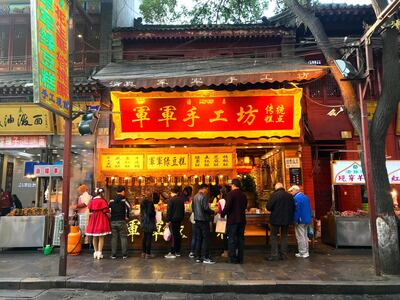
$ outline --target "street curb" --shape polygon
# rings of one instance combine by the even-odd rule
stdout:
[[[400,279],[394,278],[389,280],[375,281],[285,281],[263,280],[239,280],[216,282],[212,282],[199,280],[157,279],[122,279],[98,280],[87,278],[49,277],[44,278],[0,278],[0,289],[43,289],[66,288],[113,291],[164,292],[203,294],[219,293],[256,294],[285,293],[283,294],[337,294],[360,295],[400,294]]]

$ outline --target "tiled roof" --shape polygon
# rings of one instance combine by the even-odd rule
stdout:
[[[28,95],[32,94],[33,80],[32,73],[21,73],[15,72],[11,73],[9,72],[7,73],[0,73],[0,96],[5,95]],[[75,76],[74,79],[74,83],[75,93],[91,92],[96,89],[96,84],[94,81],[90,81],[87,77],[83,76]]]
[[[371,24],[375,21],[376,17],[371,5],[357,5],[342,3],[334,3],[330,4],[319,4],[314,7],[313,8],[314,13],[321,21],[324,27],[327,32],[328,36],[345,34],[348,35],[360,35],[363,31],[363,23]],[[285,26],[289,28],[294,28],[299,26],[301,22],[291,11],[287,10],[268,19],[274,26]]]
[[[255,24],[234,24],[212,25],[144,25],[140,24],[133,27],[126,27],[114,28],[113,33],[114,37],[120,37],[123,39],[187,39],[197,38],[212,39],[219,38],[242,37],[273,37],[290,35],[292,33],[288,29],[282,26],[271,26],[266,23],[259,23]]]

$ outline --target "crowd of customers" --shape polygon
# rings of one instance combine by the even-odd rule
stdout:
[[[163,198],[168,198],[165,219],[165,226],[170,232],[170,252],[163,257],[170,259],[175,259],[181,256],[182,244],[182,227],[185,216],[185,205],[190,205],[192,212],[189,219],[192,225],[192,232],[189,257],[194,259],[196,263],[214,264],[215,260],[211,257],[210,246],[210,234],[213,222],[224,224],[221,236],[222,240],[222,257],[227,257],[230,263],[241,265],[244,261],[244,246],[246,222],[247,198],[241,187],[241,180],[233,179],[230,185],[219,187],[217,194],[213,193],[211,198],[209,185],[203,184],[199,186],[196,194],[192,196],[192,188],[188,186],[181,190],[180,186],[173,186],[168,196],[163,194]],[[111,259],[117,259],[118,242],[120,240],[122,259],[128,258],[128,223],[131,219],[132,208],[126,197],[126,190],[124,186],[118,186],[115,194],[108,203],[105,199],[105,190],[100,188],[95,189],[92,199],[85,185],[81,185],[78,189],[79,197],[76,204],[71,207],[79,213],[89,215],[84,234],[91,237],[94,250],[93,257],[97,259],[103,259],[104,237],[111,234]],[[294,224],[298,250],[295,256],[299,258],[309,258],[309,242],[307,232],[312,219],[310,203],[309,198],[300,191],[300,186],[294,185],[286,192],[282,183],[277,183],[267,203],[267,208],[270,213],[269,221],[271,233],[271,249],[270,256],[266,258],[271,261],[288,259],[288,226]],[[154,258],[151,247],[153,236],[158,224],[155,205],[161,201],[158,193],[151,195],[143,195],[140,201],[140,227],[143,234],[142,243],[142,257],[146,259]],[[22,208],[21,202],[16,195],[12,195],[0,189],[0,200],[1,216],[5,216],[14,208]],[[215,196],[218,200],[216,214],[210,206],[210,199]]]

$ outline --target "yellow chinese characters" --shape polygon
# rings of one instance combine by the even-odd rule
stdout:
[[[127,225],[128,232],[128,236],[131,236],[131,240],[133,244],[134,238],[134,236],[139,236],[140,234],[139,229],[140,223],[140,221],[136,219],[134,219],[127,223],[128,227]]]
[[[187,239],[188,237],[183,233],[184,227],[184,225],[181,225],[180,230],[180,234],[182,238],[183,239]]]
[[[162,220],[159,222],[157,222],[156,226],[156,230],[154,231],[152,235],[153,235],[155,242],[157,242],[159,236],[163,236],[164,230],[165,228],[164,223]]]
[[[274,106],[272,104],[268,104],[265,109],[266,114],[265,119],[264,119],[266,123],[272,123],[274,122],[273,118],[274,110]]]
[[[237,120],[238,122],[242,122],[249,125],[250,126],[252,125],[256,118],[256,113],[258,113],[258,109],[253,109],[253,106],[251,105],[247,105],[248,110],[246,112],[241,105],[239,113],[237,113],[238,117]]]
[[[178,120],[174,117],[175,110],[176,112],[176,107],[171,105],[170,105],[159,108],[161,109],[159,110],[162,111],[162,119],[158,119],[158,122],[166,122],[166,127],[169,127],[169,123],[170,121],[174,121]]]
[[[278,115],[277,117],[277,121],[275,122],[280,123],[284,123],[283,116],[284,118],[285,113],[285,109],[284,105],[281,104],[276,107],[276,114]]]
[[[195,120],[200,118],[197,114],[197,108],[195,106],[191,106],[193,107],[187,111],[187,118],[183,119],[184,122],[186,122],[190,121],[190,124],[188,124],[188,127],[194,127],[195,123]]]
[[[132,122],[140,122],[140,128],[143,128],[143,121],[148,121],[151,119],[148,117],[148,113],[150,110],[151,109],[147,106],[142,106],[132,109],[136,112],[135,116],[136,114],[137,119],[133,119]]]
[[[218,111],[214,111],[214,112],[216,116],[215,118],[209,120],[211,124],[212,123],[217,122],[217,121],[228,122],[228,119],[226,118],[221,117],[221,116],[224,112],[224,110],[216,110]]]

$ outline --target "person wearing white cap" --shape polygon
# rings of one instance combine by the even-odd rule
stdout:
[[[296,257],[301,258],[305,258],[309,257],[309,246],[307,233],[307,229],[312,219],[311,209],[310,202],[309,198],[304,194],[300,192],[300,187],[296,185],[292,185],[288,190],[293,196],[295,200],[294,225],[295,223],[295,234],[298,245],[298,253],[295,254]]]

